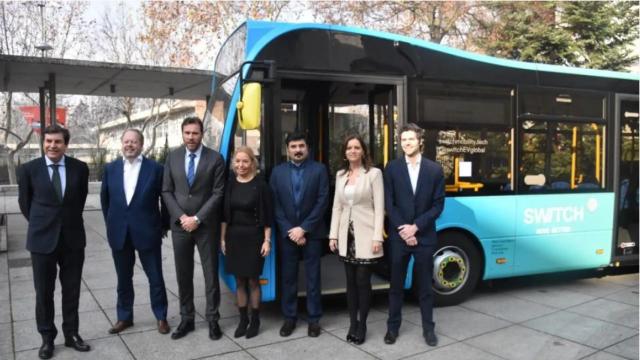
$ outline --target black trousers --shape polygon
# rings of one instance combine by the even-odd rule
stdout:
[[[421,313],[423,332],[434,329],[433,312],[432,277],[433,269],[433,255],[435,250],[435,246],[428,246],[420,244],[416,246],[408,246],[398,241],[390,243],[390,263],[391,277],[389,295],[389,315],[387,323],[388,330],[397,334],[401,324],[401,308],[403,303],[404,293],[404,286],[409,261],[411,256],[413,256],[416,277],[413,280],[417,285],[419,293],[418,296]]]
[[[79,325],[78,307],[80,294],[81,278],[84,261],[84,249],[73,249],[67,246],[61,235],[54,253],[47,254],[31,253],[32,266],[36,298],[36,317],[37,329],[44,341],[53,341],[58,333],[54,323],[55,310],[54,301],[54,294],[56,278],[59,269],[59,277],[62,289],[62,315],[63,319],[62,328],[65,337],[73,335],[78,333]]]

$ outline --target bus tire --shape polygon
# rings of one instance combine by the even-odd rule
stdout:
[[[483,259],[480,250],[473,240],[467,235],[461,232],[447,231],[438,235],[438,244],[433,256],[434,261],[433,274],[433,288],[434,302],[436,306],[450,306],[459,304],[468,298],[474,290],[483,272]]]

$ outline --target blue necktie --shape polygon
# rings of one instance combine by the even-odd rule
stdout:
[[[194,181],[195,177],[195,160],[196,154],[190,152],[189,156],[190,158],[188,166],[187,178],[189,186],[191,187]]]

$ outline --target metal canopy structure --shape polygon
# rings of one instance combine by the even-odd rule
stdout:
[[[0,73],[2,77],[0,84],[0,91],[27,92],[36,93],[42,87],[54,94],[61,94],[153,98],[172,98],[194,100],[204,100],[209,96],[214,73],[210,71],[179,68],[161,67],[114,63],[35,57],[0,55]]]

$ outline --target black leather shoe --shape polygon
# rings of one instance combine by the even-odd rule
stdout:
[[[210,322],[209,323],[209,338],[212,340],[217,340],[221,338],[222,336],[222,332],[217,321],[212,321]]]
[[[283,337],[287,337],[291,335],[294,330],[296,326],[296,321],[294,320],[287,319],[284,323],[280,330],[280,336]]]
[[[385,334],[384,340],[385,344],[386,344],[390,345],[395,343],[397,338],[397,334],[390,331],[387,331],[386,336]]]
[[[311,337],[317,337],[320,335],[321,331],[321,329],[318,323],[310,323],[308,326],[308,336]]]
[[[427,330],[424,335],[425,340],[428,346],[434,347],[437,346],[438,342],[438,340],[434,330]]]
[[[54,346],[53,342],[44,341],[39,350],[38,355],[40,359],[48,359],[52,358],[54,351]]]
[[[193,321],[181,321],[181,322],[174,332],[172,333],[171,338],[175,340],[179,339],[185,336],[190,332],[194,331],[195,327]]]
[[[65,346],[68,347],[75,349],[76,351],[83,352],[87,352],[91,350],[91,349],[90,345],[86,344],[81,337],[77,334],[76,334],[65,338]]]

